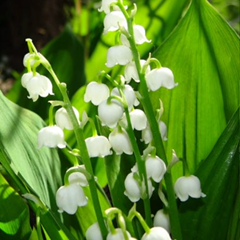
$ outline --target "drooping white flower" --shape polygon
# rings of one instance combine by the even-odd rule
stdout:
[[[142,240],[171,240],[171,238],[169,234],[164,228],[160,227],[154,227],[152,228],[151,228],[149,233],[145,233],[141,239]]]
[[[107,61],[106,66],[110,68],[114,67],[116,65],[122,65],[122,66],[126,65],[130,62],[131,62],[133,57],[132,52],[130,48],[123,45],[118,45],[120,46],[114,46],[109,48],[107,55]]]
[[[155,215],[153,221],[153,226],[156,227],[161,227],[165,229],[170,233],[170,222],[169,215],[166,213],[165,213],[163,209],[159,210],[158,210]]]
[[[125,239],[123,232],[124,231],[120,228],[116,228],[114,232],[109,232],[107,236],[106,240],[121,240]],[[126,231],[127,234],[129,239],[133,239],[128,231]]]
[[[152,40],[148,40],[146,36],[145,28],[143,26],[139,25],[134,25],[134,30],[135,40],[137,45],[140,45],[146,42],[146,43],[150,43],[151,41]]]
[[[139,201],[140,198],[142,198],[146,197],[146,187],[144,183],[139,184],[141,183],[135,178],[138,177],[138,173],[136,172],[132,172],[128,174],[124,182],[125,187],[125,191],[124,194],[128,197],[130,201],[135,202]],[[153,188],[152,183],[149,179],[148,181],[148,188],[149,196],[150,198],[153,192],[154,188],[154,186]]]
[[[140,82],[139,76],[138,73],[135,62],[131,62],[126,65],[124,74],[126,82],[129,83],[131,80],[132,78],[136,83]],[[141,67],[143,67],[146,62],[146,60],[140,60]],[[148,73],[150,71],[150,67],[149,65],[146,69],[146,73]]]
[[[90,137],[86,139],[85,140],[88,151],[90,157],[103,157],[109,155],[111,155],[111,146],[108,139],[106,137],[102,136],[93,136],[95,137]]]
[[[88,181],[86,177],[83,173],[79,172],[74,172],[70,174],[68,178],[70,184],[78,184],[83,187],[85,187],[89,185]]]
[[[57,126],[58,126],[63,129],[73,130],[73,126],[69,116],[65,108],[61,107],[63,108],[58,109],[55,114],[55,119]],[[77,119],[78,121],[79,119],[79,113],[77,109],[73,107],[73,110],[75,115]]]
[[[152,156],[148,156],[145,163],[146,165],[147,176],[150,178],[152,178],[155,182],[159,183],[162,180],[165,173],[167,169],[165,164],[164,161],[157,156],[153,157]]]
[[[66,185],[60,187],[57,191],[56,196],[56,202],[59,209],[59,212],[63,212],[64,211],[68,213],[69,214],[75,214],[77,210],[77,208],[83,206],[87,205],[88,201],[87,197],[86,197],[82,188],[79,184],[74,184],[76,183],[72,184]]]
[[[131,122],[132,128],[137,130],[140,131],[146,128],[147,126],[147,118],[144,112],[140,109],[133,109],[130,113]],[[121,122],[123,125],[123,126],[127,127],[127,122],[125,114],[123,118],[121,121]]]
[[[111,128],[112,128],[116,127],[118,122],[121,118],[123,115],[123,107],[121,106],[117,103],[113,101],[109,102],[108,100],[104,100],[98,107],[98,114],[99,118],[101,121],[103,126],[105,126],[105,125]]]
[[[88,84],[86,90],[84,97],[84,101],[86,102],[90,102],[91,101],[94,105],[98,106],[98,105],[109,97],[109,90],[108,86],[102,83],[92,82]]]
[[[98,9],[101,13],[103,10],[106,14],[110,13],[110,8],[111,4],[116,3],[119,1],[117,0],[102,0],[102,2],[101,7]]]
[[[141,45],[146,42],[146,43],[150,43],[151,41],[147,39],[145,30],[143,26],[139,25],[135,25],[133,26],[134,34],[135,41],[137,45]],[[130,44],[127,38],[124,34],[121,34],[121,41],[123,45],[130,47]]]
[[[131,143],[128,135],[126,131],[127,130],[122,129],[120,130],[117,128],[116,128],[110,133],[109,137],[109,141],[114,151],[115,151],[117,155],[121,155],[123,153],[130,155],[134,152],[133,151]]]
[[[55,125],[54,126],[50,126],[42,128],[39,132],[38,137],[38,144],[39,148],[43,147],[44,146],[52,148],[58,147],[60,148],[64,148],[66,147],[66,143],[64,140],[64,135],[63,130],[59,127]]]
[[[149,124],[148,123],[146,128],[142,130],[142,134],[141,138],[143,138],[140,140],[144,141],[145,144],[147,144],[151,142],[153,137],[152,134]],[[166,124],[162,121],[159,121],[159,127],[161,136],[163,141],[166,141],[167,139],[167,128]]]
[[[139,201],[139,200],[141,197],[141,188],[138,181],[134,178],[134,174],[137,174],[132,172],[128,174],[124,182],[125,187],[125,191],[124,194],[131,200],[129,201],[135,202]]]
[[[93,224],[87,229],[86,234],[86,240],[103,240],[99,225],[97,222]]]
[[[22,86],[27,89],[27,90],[29,94],[28,98],[31,98],[35,103],[39,97],[39,96],[43,97],[47,97],[49,95],[53,95],[52,88],[52,84],[50,80],[46,77],[42,75],[38,74],[37,74],[34,76],[32,72],[31,72],[23,74],[21,80]]]
[[[126,99],[128,105],[128,109],[130,110],[134,107],[132,106],[137,106],[139,104],[139,100],[138,102],[135,92],[131,86],[129,85],[124,85],[123,92],[124,96]],[[111,96],[117,96],[121,97],[121,95],[118,88],[113,88],[111,94]]]
[[[156,91],[162,87],[169,89],[173,89],[173,88],[178,85],[174,83],[174,76],[172,72],[169,68],[161,67],[163,68],[160,68],[154,69],[147,73],[146,75],[146,79],[147,85],[150,91]]]
[[[106,240],[121,240],[125,239],[123,231],[121,228],[116,228],[114,232],[109,232],[107,236]],[[127,230],[126,232],[129,240],[136,240],[136,239],[131,237],[130,233]]]
[[[127,24],[127,23],[126,19],[121,11],[112,11],[105,16],[103,24],[104,24],[104,32],[105,34],[109,32],[113,32],[119,30],[120,26],[122,28],[128,29]]]
[[[188,200],[189,196],[193,198],[199,198],[207,196],[201,191],[201,184],[199,178],[193,175],[190,176],[185,176],[178,178],[174,186],[174,189],[177,196],[182,202]]]

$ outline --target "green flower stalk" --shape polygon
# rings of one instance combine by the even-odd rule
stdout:
[[[67,93],[67,88],[65,83],[61,83],[52,68],[49,62],[40,54],[37,51],[30,38],[26,40],[27,41],[30,53],[34,53],[34,54],[40,61],[42,65],[46,68],[53,78],[62,95],[64,104],[64,108],[65,108],[68,114],[71,121],[79,149],[81,153],[82,160],[85,166],[87,172],[92,176],[89,180],[89,185],[95,211],[98,222],[103,236],[106,236],[107,232],[102,213],[102,211],[98,197],[96,184],[94,179],[94,175],[90,159],[85,141],[83,131],[84,130],[80,127],[78,119],[77,119]]]
[[[143,71],[140,60],[140,55],[138,51],[134,37],[133,18],[129,15],[121,1],[120,0],[117,4],[121,10],[125,17],[127,21],[128,30],[129,34],[127,34],[127,38],[130,44],[134,60],[139,77],[140,82],[139,91],[142,97],[141,102],[148,119],[153,136],[153,141],[155,146],[159,146],[156,149],[156,154],[165,162],[166,166],[168,163],[163,143],[159,128],[159,125],[156,119],[152,106],[146,81],[145,73]],[[168,197],[169,208],[169,212],[172,229],[172,233],[174,238],[181,240],[182,238],[181,229],[179,219],[178,212],[173,185],[172,179],[171,172],[166,172],[164,177],[166,185]]]

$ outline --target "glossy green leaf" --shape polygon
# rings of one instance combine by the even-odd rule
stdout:
[[[47,148],[38,149],[38,142],[37,138],[39,130],[44,126],[44,123],[39,116],[31,112],[16,105],[10,101],[0,93],[0,109],[2,114],[0,114],[0,151],[2,156],[0,160],[5,169],[9,167],[16,173],[14,174],[21,176],[45,204],[53,209],[56,209],[55,196],[56,191],[61,182],[60,169],[60,161],[56,150],[51,150]]]
[[[235,233],[239,227],[239,186],[239,169],[240,165],[239,160],[240,126],[239,118],[240,116],[239,108],[238,110],[230,121],[227,127],[217,142],[210,154],[202,163],[196,173],[196,175],[200,178],[203,191],[206,194],[206,198],[196,200],[192,199],[184,203],[180,203],[180,209],[184,239],[204,240],[207,239],[235,239]],[[232,238],[227,238],[227,235],[231,233]]]
[[[60,36],[55,39],[48,44],[41,52],[48,60],[52,66],[56,74],[61,82],[67,83],[68,92],[70,97],[83,85],[85,81],[84,66],[84,50],[82,45],[76,35],[74,35],[70,27],[66,27]],[[53,90],[55,95],[45,98],[40,98],[37,102],[33,102],[27,98],[28,92],[22,87],[20,79],[19,79],[12,90],[8,95],[8,98],[19,105],[27,108],[32,110],[40,115],[43,119],[47,118],[48,114],[48,105],[47,101],[51,99],[61,99],[61,95],[55,84],[53,82],[54,90]],[[40,66],[37,70],[39,73],[49,77],[53,81],[49,75],[46,69],[44,69]],[[33,41],[34,44],[34,38]]]
[[[190,172],[195,172],[200,162],[207,157],[232,115],[239,106],[239,98],[240,60],[239,39],[235,33],[207,1],[202,0],[200,1],[193,1],[187,12],[177,27],[161,47],[155,52],[155,56],[161,61],[162,65],[168,67],[173,70],[178,87],[171,91],[163,89],[153,94],[153,102],[156,108],[159,108],[159,98],[163,99],[164,111],[163,119],[167,124],[169,129],[168,140],[166,145],[169,158],[173,148],[179,157],[186,160],[189,166]],[[179,169],[173,174],[178,176],[182,174]]]
[[[30,220],[30,216],[29,212],[28,207],[21,197],[15,192],[13,188],[10,187],[8,183],[0,173],[0,197],[1,195],[0,202],[0,239],[9,240],[20,239],[24,240],[24,239],[28,240],[31,233]],[[12,207],[16,205],[18,207]]]

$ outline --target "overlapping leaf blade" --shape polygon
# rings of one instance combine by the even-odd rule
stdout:
[[[10,187],[8,183],[0,173],[0,204],[1,208],[0,215],[0,239],[8,240],[12,239],[29,239],[31,231],[30,222],[30,216],[29,212],[28,207],[21,197]],[[17,207],[11,207],[9,206],[19,206]]]
[[[14,170],[16,175],[20,174],[24,178],[27,183],[35,192],[46,205],[56,209],[55,196],[56,191],[61,182],[60,169],[60,161],[56,150],[51,150],[47,148],[38,149],[37,142],[38,131],[44,126],[44,124],[40,117],[33,113],[16,105],[10,101],[0,93],[0,109],[2,114],[0,114],[0,137],[1,145],[0,151],[4,154],[8,155],[9,166]],[[5,161],[3,166],[7,164]]]
[[[172,69],[179,86],[170,92],[167,90],[161,90],[153,95],[153,100],[157,109],[160,97],[163,101],[165,109],[164,118],[168,125],[169,131],[167,147],[169,157],[173,148],[175,149],[179,157],[186,160],[189,166],[191,172],[195,172],[199,163],[206,158],[224,129],[228,121],[239,105],[239,82],[240,76],[239,39],[235,33],[229,26],[207,2],[203,1],[193,1],[186,14],[182,20],[174,31],[160,48],[155,52],[155,56],[161,61],[162,65]],[[178,176],[182,173],[178,172],[173,175]]]
[[[181,220],[184,237],[184,239],[204,240],[205,239],[227,239],[228,232],[235,232],[238,222],[239,210],[237,194],[239,194],[239,165],[240,167],[238,150],[240,141],[240,123],[239,121],[240,113],[239,108],[209,155],[202,163],[196,173],[196,174],[201,180],[203,192],[207,195],[206,198],[199,200],[194,200],[192,199],[187,202],[180,204]]]

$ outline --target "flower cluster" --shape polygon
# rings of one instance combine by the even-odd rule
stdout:
[[[88,186],[88,182],[84,174],[80,172],[74,172],[70,174],[68,174],[68,176],[67,183],[59,188],[56,194],[56,202],[60,212],[66,211],[68,214],[75,214],[78,208],[87,205],[88,201],[88,199],[85,195],[83,188],[84,187]],[[84,169],[84,167],[80,166],[81,167]]]
[[[90,82],[86,87],[84,97],[84,102],[93,104],[97,114],[90,119],[81,119],[78,110],[71,106],[70,100],[66,102],[67,91],[62,91],[62,86],[58,79],[54,79],[62,94],[65,102],[57,101],[51,101],[49,125],[40,130],[38,136],[38,148],[46,147],[53,148],[71,148],[65,143],[64,130],[80,130],[81,141],[77,140],[79,148],[78,164],[68,170],[65,175],[64,184],[56,191],[56,201],[60,212],[65,212],[69,214],[75,214],[79,208],[88,205],[88,199],[84,192],[84,188],[88,187],[97,194],[94,175],[91,165],[91,158],[103,158],[110,155],[134,155],[136,163],[131,165],[131,171],[126,177],[124,183],[125,191],[121,192],[134,204],[142,199],[145,205],[150,204],[150,198],[156,188],[165,208],[156,212],[153,221],[154,226],[150,229],[134,207],[129,213],[128,221],[137,216],[145,231],[141,240],[156,239],[170,240],[171,229],[169,220],[167,199],[162,190],[164,178],[171,170],[172,165],[179,160],[173,152],[173,160],[171,164],[158,152],[158,146],[154,138],[156,131],[159,138],[159,145],[163,145],[162,141],[167,141],[167,125],[162,121],[163,105],[160,100],[160,108],[149,113],[148,108],[153,107],[148,103],[144,102],[150,92],[157,91],[162,88],[171,89],[176,88],[173,72],[168,68],[162,67],[158,60],[151,57],[145,60],[140,58],[137,46],[142,44],[151,42],[146,36],[144,27],[133,23],[133,19],[137,11],[136,5],[130,12],[121,0],[103,0],[99,11],[105,13],[104,24],[104,34],[115,31],[118,35],[116,45],[108,48],[106,66],[111,70],[120,65],[123,72],[114,78],[105,72],[101,72],[97,81]],[[27,89],[30,98],[35,102],[39,97],[46,97],[53,94],[51,80],[35,71],[41,63],[49,70],[50,66],[45,58],[30,45],[30,53],[26,54],[23,61],[29,72],[23,74],[21,82],[23,87]],[[101,223],[94,223],[86,232],[86,239],[102,239],[102,225],[107,226],[108,234],[106,239],[110,240],[117,239],[134,239],[126,229],[126,224],[121,210],[115,208],[106,210],[107,223],[102,219]],[[200,181],[195,175],[179,177],[176,182],[174,188],[177,197],[182,201],[186,201],[189,197],[198,198],[206,196],[202,193]],[[92,129],[92,135],[85,136],[83,130],[87,121]],[[112,221],[117,215],[118,227],[114,227]],[[55,112],[55,117],[53,120],[53,110],[55,106],[59,107]],[[151,221],[151,211],[147,217]],[[143,146],[143,152],[138,144]],[[53,74],[53,78],[57,77]]]

